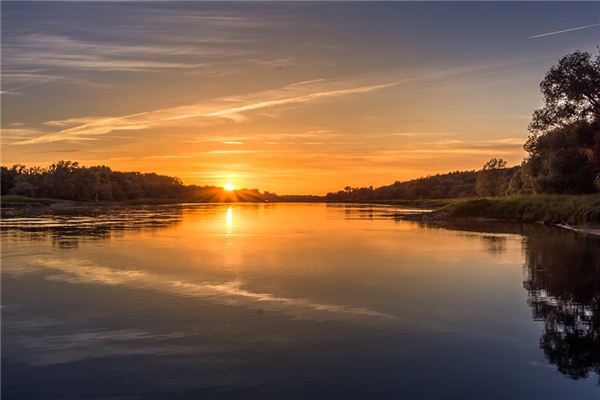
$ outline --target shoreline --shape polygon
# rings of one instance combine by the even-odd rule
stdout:
[[[590,236],[600,237],[600,195],[558,196],[502,197],[496,198],[440,199],[405,200],[401,199],[371,202],[291,201],[229,202],[210,202],[175,199],[141,199],[129,201],[107,201],[95,202],[42,198],[13,197],[8,198],[2,197],[0,205],[2,210],[37,210],[46,209],[59,211],[80,210],[96,208],[205,204],[233,204],[237,203],[258,204],[320,203],[327,204],[359,204],[371,206],[390,206],[411,208],[411,212],[394,211],[389,214],[390,218],[426,223],[461,221],[462,222],[498,222],[544,224]]]
[[[596,237],[600,237],[600,228],[585,228],[577,227],[566,224],[555,224],[555,226],[564,229],[582,234]]]
[[[436,224],[440,224],[452,222],[473,223],[502,223],[525,224],[538,224],[562,229],[588,236],[591,236],[600,238],[600,226],[596,227],[576,226],[564,223],[550,223],[540,220],[536,221],[513,219],[506,219],[483,217],[453,217],[446,215],[440,215],[439,210],[419,213],[399,213],[391,214],[391,216],[397,219],[402,220],[424,223]]]

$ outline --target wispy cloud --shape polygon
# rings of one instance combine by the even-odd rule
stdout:
[[[551,32],[544,33],[528,37],[530,39],[540,38],[544,37],[551,36],[559,34],[564,33],[580,30],[598,26],[600,26],[600,23],[597,23],[593,24],[582,26],[565,29]]]
[[[127,5],[106,5],[102,6],[116,13],[128,13],[128,18],[124,23],[114,18],[104,22],[111,27],[88,25],[78,20],[69,20],[69,34],[54,31],[55,20],[47,30],[42,26],[33,32],[27,29],[10,31],[3,38],[3,69],[13,65],[19,69],[29,66],[67,70],[79,69],[90,70],[141,71],[196,67],[213,58],[230,58],[243,54],[257,56],[245,43],[252,40],[250,33],[273,23],[272,19],[258,15],[250,15],[232,10],[213,11],[194,9],[156,9],[152,7],[137,7],[133,11]],[[275,57],[271,62],[261,57],[260,62],[287,65],[292,60],[282,57]]]
[[[12,143],[18,145],[24,145],[65,141],[93,140],[93,136],[101,135],[120,130],[137,130],[168,126],[189,125],[193,119],[194,124],[198,126],[215,123],[220,120],[239,121],[247,118],[242,114],[252,111],[286,105],[295,105],[353,95],[367,93],[392,87],[409,80],[372,85],[358,86],[342,88],[326,88],[316,91],[299,93],[300,88],[287,86],[282,89],[257,93],[239,98],[221,98],[186,106],[173,107],[115,117],[87,117],[71,119],[60,121],[51,121],[47,124],[54,126],[61,126],[76,125],[59,131],[46,134],[33,138]],[[234,106],[226,106],[232,103],[238,103]]]
[[[293,83],[288,86],[299,86],[309,84],[317,83],[325,81],[325,79],[323,78],[318,78],[320,79],[307,80],[294,83]]]
[[[106,43],[78,40],[63,36],[34,34],[19,38],[15,41],[3,44],[7,59],[6,66],[11,67],[62,68],[71,69],[129,71],[143,71],[180,68],[192,68],[200,66],[195,63],[164,61],[166,59],[171,60],[176,56],[200,52],[205,53],[209,50],[190,46],[177,46],[164,44],[146,45],[132,45],[116,43]]]
[[[362,93],[366,93],[398,85],[400,81],[390,83],[343,89],[331,90],[311,93],[298,96],[279,99],[261,101],[254,103],[241,105],[216,111],[206,114],[208,116],[214,116],[223,117],[231,119],[235,119],[236,115],[242,112],[255,110],[270,107],[283,105],[305,103],[324,98],[330,98]]]

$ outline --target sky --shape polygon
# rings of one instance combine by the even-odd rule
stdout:
[[[531,113],[543,104],[538,85],[549,68],[563,56],[578,49],[595,53],[600,42],[600,2],[340,3],[65,2],[1,2],[1,93],[2,164],[48,165],[59,160],[72,160],[84,165],[107,165],[116,170],[155,172],[180,177],[186,184],[217,185],[231,183],[238,188],[257,188],[282,194],[301,193],[322,194],[348,186],[377,186],[447,171],[479,169],[491,157],[502,157],[514,166],[521,161]]]

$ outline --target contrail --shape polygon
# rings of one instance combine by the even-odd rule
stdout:
[[[567,29],[558,31],[550,32],[532,36],[529,37],[529,39],[538,38],[554,35],[569,32],[588,28],[598,26],[600,25],[600,23],[596,23],[594,24],[577,27]]]

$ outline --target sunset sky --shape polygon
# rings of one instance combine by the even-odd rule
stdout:
[[[237,186],[285,193],[323,193],[347,186],[378,186],[434,173],[478,168],[491,157],[504,157],[511,165],[521,161],[531,112],[542,104],[538,86],[546,71],[563,56],[577,49],[595,52],[600,40],[600,3],[255,3],[50,3],[2,2],[2,164],[46,165],[65,158],[86,165],[104,164],[118,170],[135,170],[179,176],[186,183],[220,185],[230,182]]]

